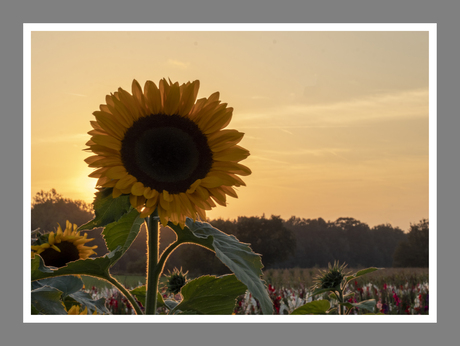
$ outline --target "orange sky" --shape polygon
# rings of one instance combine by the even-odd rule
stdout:
[[[238,189],[239,199],[229,198],[229,206],[216,208],[207,215],[212,218],[234,218],[242,216],[280,215],[286,219],[293,215],[306,218],[323,218],[331,221],[341,217],[353,217],[372,226],[386,222],[407,230],[410,224],[428,217],[428,148],[428,32],[269,32],[32,32],[31,98],[31,197],[38,191],[54,188],[65,197],[92,201],[96,179],[86,177],[91,171],[83,161],[89,154],[82,151],[89,137],[90,121],[101,103],[105,103],[105,95],[121,87],[130,91],[132,79],[137,79],[142,86],[147,79],[157,83],[162,77],[181,83],[200,79],[199,99],[219,90],[223,102],[234,108],[233,119],[229,126],[246,134],[241,144],[252,153],[243,163],[252,169],[253,175],[243,178],[248,185]]]

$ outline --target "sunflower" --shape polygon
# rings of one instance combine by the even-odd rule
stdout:
[[[348,265],[344,263],[339,266],[339,262],[337,260],[332,266],[329,262],[327,270],[320,270],[320,273],[314,278],[315,284],[312,288],[313,290],[318,289],[329,289],[333,290],[335,289],[339,289],[341,284],[346,276],[350,275],[350,272],[344,270]]]
[[[84,310],[80,312],[80,306],[76,305],[74,305],[67,311],[68,313],[68,315],[87,315],[88,313],[86,305]],[[97,315],[97,310],[96,308],[92,315]]]
[[[84,245],[95,238],[87,239],[87,232],[81,237],[79,230],[77,233],[77,224],[72,225],[69,221],[66,221],[66,227],[64,233],[59,223],[56,234],[53,232],[49,232],[47,241],[40,244],[31,246],[32,253],[31,254],[33,259],[36,253],[41,256],[47,266],[60,267],[65,266],[68,262],[75,261],[79,259],[86,259],[91,255],[96,253],[92,250],[98,247],[97,245],[90,247]]]
[[[238,198],[234,188],[246,185],[238,175],[245,176],[251,173],[250,169],[238,162],[249,156],[249,151],[238,145],[244,134],[232,129],[224,129],[230,122],[233,109],[228,107],[226,103],[220,103],[218,91],[207,98],[196,99],[199,87],[199,81],[190,82],[181,85],[161,79],[158,87],[151,81],[146,81],[143,92],[136,79],[132,84],[132,94],[120,88],[114,93],[106,96],[106,104],[100,105],[100,110],[93,113],[97,121],[91,121],[93,130],[88,132],[92,137],[86,144],[95,155],[88,157],[85,161],[91,167],[97,169],[88,176],[98,178],[97,188],[112,188],[112,197],[116,198],[123,194],[130,194],[130,204],[139,211],[141,217],[146,217],[157,210],[161,222],[164,226],[170,221],[183,227],[187,216],[196,220],[197,214],[201,219],[206,220],[205,210],[210,210],[218,204],[225,207],[227,195]]]

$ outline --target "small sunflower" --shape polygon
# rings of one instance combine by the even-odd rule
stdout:
[[[74,305],[67,311],[68,313],[68,315],[88,315],[87,307],[85,305],[85,309],[84,310],[80,312],[80,306],[76,305]],[[97,310],[96,308],[92,315],[97,315]]]
[[[314,278],[315,284],[312,288],[315,289],[339,289],[342,282],[345,277],[351,273],[349,272],[345,272],[346,265],[344,262],[340,267],[338,262],[334,262],[334,265],[328,264],[328,270],[321,270],[319,274]]]
[[[87,239],[87,232],[81,237],[79,230],[77,233],[77,224],[72,225],[69,221],[66,221],[66,227],[64,232],[59,224],[56,233],[52,232],[48,233],[48,239],[40,244],[31,246],[32,253],[31,254],[33,259],[36,253],[41,256],[47,266],[60,267],[65,266],[68,262],[75,261],[79,259],[86,259],[91,255],[96,253],[92,250],[98,247],[97,245],[90,247],[84,245],[95,238]]]
[[[182,267],[180,270],[176,268],[174,268],[173,272],[169,272],[169,275],[165,275],[166,281],[164,288],[165,288],[167,293],[172,293],[175,295],[179,293],[181,289],[187,282],[187,277],[188,271],[184,273],[183,274]]]
[[[158,87],[151,81],[146,81],[143,92],[136,79],[132,84],[132,95],[120,87],[116,93],[106,96],[106,104],[100,105],[100,110],[93,113],[97,121],[91,121],[93,130],[88,133],[93,137],[86,143],[95,155],[89,157],[84,161],[96,170],[88,176],[98,178],[96,186],[102,188],[113,188],[112,195],[114,199],[123,194],[129,194],[131,205],[141,213],[141,217],[147,217],[157,209],[162,225],[166,225],[168,221],[184,226],[186,217],[206,219],[205,211],[210,210],[218,204],[225,206],[227,196],[238,198],[234,188],[246,185],[238,175],[245,176],[251,173],[250,169],[238,162],[248,157],[249,151],[238,145],[244,134],[232,129],[224,129],[230,122],[233,109],[228,107],[226,103],[220,103],[218,91],[207,98],[196,99],[199,87],[199,81],[190,82],[181,85],[162,79]]]

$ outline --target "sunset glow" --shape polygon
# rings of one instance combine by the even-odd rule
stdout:
[[[163,31],[137,32],[121,30],[117,32],[73,31],[32,31],[31,62],[31,195],[54,188],[64,197],[92,202],[96,180],[87,176],[92,171],[83,160],[91,155],[84,151],[94,113],[105,100],[105,96],[121,87],[130,92],[132,80],[136,79],[143,86],[147,79],[157,83],[162,77],[181,84],[200,79],[199,99],[219,90],[221,100],[234,108],[232,121],[228,127],[245,133],[241,145],[252,153],[243,163],[254,172],[243,180],[248,186],[238,188],[238,199],[229,198],[227,207],[218,206],[206,214],[210,218],[235,218],[242,216],[280,215],[284,219],[294,216],[305,218],[322,218],[332,221],[340,217],[353,217],[372,226],[385,223],[407,230],[409,225],[429,216],[429,58],[428,32],[418,31],[301,31],[259,31],[249,32]]]

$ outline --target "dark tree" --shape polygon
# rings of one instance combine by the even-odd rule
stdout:
[[[253,251],[262,255],[262,262],[265,269],[272,268],[278,263],[287,259],[295,253],[296,244],[296,240],[293,232],[286,228],[283,221],[280,216],[276,216],[272,215],[270,219],[264,217],[239,217],[237,223],[237,229],[235,236],[242,242],[249,243]],[[231,230],[221,229],[229,234]]]
[[[427,219],[423,219],[417,224],[411,224],[409,234],[408,232],[406,240],[401,241],[397,247],[394,254],[394,260],[393,267],[428,267],[429,263],[429,222]]]

